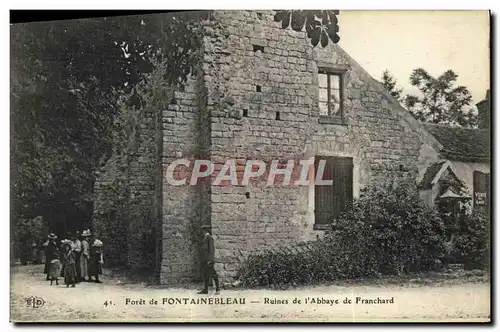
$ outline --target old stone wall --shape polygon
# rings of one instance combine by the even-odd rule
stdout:
[[[279,23],[273,22],[273,12],[228,11],[215,13],[213,28],[205,46],[205,83],[213,102],[208,104],[211,115],[211,159],[221,167],[225,160],[235,158],[240,160],[237,168],[240,172],[246,159],[260,159],[266,161],[310,158],[316,155],[353,157],[354,162],[354,194],[371,181],[379,181],[399,176],[416,176],[422,143],[429,137],[410,116],[385,92],[381,86],[338,46],[330,44],[327,48],[313,48],[305,33],[282,29]],[[314,191],[307,187],[287,186],[268,186],[263,181],[246,186],[211,186],[211,219],[217,242],[218,269],[227,280],[236,275],[240,258],[254,251],[298,241],[314,239],[321,233],[314,230]],[[319,123],[318,96],[318,66],[346,70],[344,104],[348,125],[340,125]]]
[[[312,47],[305,33],[282,29],[279,23],[274,22],[272,11],[216,11],[205,25],[201,60],[195,74],[188,79],[182,91],[176,91],[174,100],[157,114],[156,129],[149,132],[157,141],[155,157],[149,150],[141,150],[133,169],[149,169],[149,176],[139,177],[132,184],[151,217],[138,219],[137,223],[149,228],[154,235],[147,239],[155,243],[157,264],[161,284],[186,282],[199,278],[200,224],[211,224],[216,246],[216,268],[225,282],[236,276],[241,262],[251,253],[294,242],[315,239],[323,234],[314,228],[314,186],[286,186],[278,182],[270,186],[264,181],[253,182],[248,185],[216,185],[206,180],[193,185],[174,186],[167,181],[167,169],[173,162],[183,158],[191,162],[191,167],[177,166],[174,179],[181,179],[190,174],[195,159],[210,159],[215,165],[214,177],[228,159],[236,159],[236,170],[240,179],[247,160],[279,161],[310,159],[316,155],[353,157],[353,191],[355,196],[371,181],[382,181],[401,176],[417,177],[417,172],[435,159],[435,141],[387,92],[338,46],[330,44],[327,48]],[[318,67],[327,67],[345,71],[344,105],[347,125],[320,123],[318,104]],[[140,239],[146,240],[138,231],[131,246],[140,246]],[[131,232],[137,231],[132,224],[127,229]]]
[[[163,143],[162,166],[163,174],[162,197],[162,240],[161,283],[166,284],[192,281],[200,278],[199,249],[199,241],[201,237],[200,225],[210,223],[210,208],[209,195],[210,189],[207,182],[189,186],[190,179],[187,175],[192,169],[195,160],[201,158],[208,159],[208,147],[210,143],[208,120],[209,116],[205,109],[208,97],[205,89],[203,71],[198,69],[196,76],[189,77],[182,91],[176,92],[174,102],[162,113]],[[187,159],[190,163],[190,167],[178,166],[175,171],[174,178],[179,179],[187,177],[186,185],[177,186],[169,184],[166,179],[167,169],[171,163],[179,159]]]

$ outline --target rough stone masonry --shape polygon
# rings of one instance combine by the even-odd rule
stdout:
[[[281,28],[280,23],[273,22],[273,11],[215,11],[204,25],[203,54],[196,77],[190,77],[183,90],[176,93],[174,102],[159,117],[162,138],[157,155],[145,159],[152,163],[159,162],[158,173],[150,197],[154,197],[151,209],[158,211],[157,241],[159,282],[164,283],[178,283],[193,280],[199,273],[197,237],[199,225],[210,222],[216,242],[216,268],[224,281],[231,281],[236,275],[241,262],[251,253],[273,247],[317,238],[323,232],[314,226],[314,187],[272,185],[265,183],[251,183],[247,186],[215,186],[205,181],[195,186],[169,186],[165,178],[166,167],[179,158],[202,158],[211,160],[219,170],[227,159],[236,159],[238,172],[244,167],[246,160],[257,159],[265,161],[313,158],[317,156],[352,157],[352,190],[355,198],[363,186],[371,182],[402,176],[419,177],[427,165],[436,160],[439,143],[362,68],[339,46],[331,43],[325,48],[312,46],[305,33]],[[321,67],[344,73],[342,92],[344,119],[341,123],[321,118],[318,103],[318,72]]]

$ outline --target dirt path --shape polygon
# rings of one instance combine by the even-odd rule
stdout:
[[[208,321],[278,321],[283,322],[300,321],[305,322],[416,321],[489,321],[490,307],[490,287],[488,283],[468,283],[432,286],[405,285],[401,286],[390,285],[384,286],[322,286],[282,291],[260,290],[225,290],[218,296],[196,294],[196,289],[156,288],[146,287],[142,285],[121,285],[106,283],[106,279],[103,284],[87,283],[78,284],[76,288],[66,288],[62,286],[51,286],[42,278],[43,265],[32,267],[15,267],[11,269],[11,321],[85,321],[89,322],[122,321],[171,321],[193,322]],[[44,300],[44,305],[38,308],[28,307],[25,299],[29,297],[38,297]],[[393,303],[379,304],[364,304],[360,301],[378,298],[386,300],[393,299]],[[126,304],[128,299],[144,304]],[[225,304],[208,303],[225,300]],[[157,304],[150,304],[150,300],[157,301]],[[352,302],[344,304],[346,298]],[[302,301],[294,304],[294,299]]]

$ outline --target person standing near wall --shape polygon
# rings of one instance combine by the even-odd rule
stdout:
[[[71,240],[62,240],[62,259],[64,280],[66,287],[75,287],[76,279],[76,262],[75,255],[73,251],[73,244]]]
[[[73,244],[73,251],[75,258],[75,266],[76,272],[75,279],[76,283],[81,281],[81,268],[80,263],[82,247],[81,240],[80,232],[78,231],[77,230],[75,237],[74,235]]]
[[[90,246],[88,240],[90,238],[91,234],[89,229],[82,231],[82,236],[83,238],[81,242],[81,254],[80,258],[81,280],[84,281],[90,281],[90,278],[88,272],[88,263],[90,256]]]
[[[57,269],[55,265],[55,263],[52,269],[51,268],[51,261],[58,260],[59,258],[58,247],[56,243],[57,236],[53,233],[48,234],[48,241],[45,252],[46,252],[46,259],[45,272],[47,275],[46,280],[51,280],[51,274],[53,278],[55,272]]]
[[[103,242],[96,238],[91,242],[90,252],[89,267],[89,275],[90,281],[95,276],[95,283],[102,283],[99,279],[99,275],[102,275],[103,256],[102,252]]]
[[[204,236],[202,243],[202,251],[203,255],[202,259],[204,275],[204,289],[197,294],[208,294],[208,288],[213,278],[216,288],[216,294],[220,294],[218,275],[216,271],[214,265],[215,259],[215,250],[214,241],[213,237],[211,233],[211,225],[203,225],[202,229]]]

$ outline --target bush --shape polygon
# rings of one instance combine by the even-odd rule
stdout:
[[[347,248],[353,247],[349,251],[361,251],[370,267],[383,274],[393,274],[400,275],[405,273],[432,269],[443,258],[445,250],[445,230],[443,222],[436,211],[428,207],[420,198],[415,184],[408,181],[403,181],[368,187],[363,192],[359,200],[355,201],[351,209],[342,215],[333,222],[327,235],[334,241],[345,241]]]
[[[344,213],[330,225],[323,239],[310,244],[269,251],[251,257],[240,272],[240,279],[244,285],[258,285],[305,284],[317,281],[327,281],[364,276],[377,276],[381,274],[394,274],[401,275],[405,273],[430,270],[444,257],[445,244],[444,225],[437,212],[428,207],[420,198],[415,184],[405,181],[369,187],[363,191],[360,198]]]
[[[277,286],[287,284],[308,284],[313,282],[329,280],[337,276],[338,267],[334,264],[336,260],[331,258],[331,254],[337,252],[332,242],[320,240],[315,242],[309,242],[271,250],[255,255],[250,256],[245,263],[244,267],[240,271],[240,279],[246,286],[256,285]]]
[[[461,221],[461,225],[460,235],[455,239],[454,246],[453,255],[457,262],[463,263],[465,269],[483,269],[489,267],[489,219],[485,214],[478,212],[474,212],[471,214],[465,215]]]

